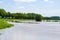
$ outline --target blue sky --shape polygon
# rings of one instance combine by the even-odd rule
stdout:
[[[44,16],[60,16],[60,0],[0,0],[0,8],[2,8],[9,12],[31,12],[41,14]]]

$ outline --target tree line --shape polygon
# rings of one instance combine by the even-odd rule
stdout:
[[[58,16],[53,16],[49,17],[43,17],[43,20],[60,20],[60,17]]]
[[[15,13],[7,12],[3,9],[0,9],[0,18],[4,18],[15,19],[32,19],[37,21],[41,21],[42,19],[42,15],[41,14],[31,13]]]
[[[37,21],[48,20],[60,20],[60,17],[58,16],[45,17],[44,18],[41,14],[33,13],[15,13],[7,12],[3,9],[0,9],[0,18],[4,18],[15,19],[32,19]]]

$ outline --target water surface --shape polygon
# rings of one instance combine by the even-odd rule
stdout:
[[[60,22],[37,22],[33,23],[11,23],[15,25],[15,26],[10,28],[4,29],[2,36],[0,38],[2,40],[60,40]]]

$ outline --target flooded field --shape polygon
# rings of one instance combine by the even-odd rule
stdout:
[[[2,33],[0,37],[0,40],[60,40],[60,22],[35,22],[35,23],[12,23],[12,24],[16,25],[13,27],[2,30],[0,30],[0,33]],[[10,22],[11,23],[11,22]]]

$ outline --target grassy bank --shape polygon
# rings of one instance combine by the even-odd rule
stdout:
[[[10,24],[5,21],[2,19],[0,19],[0,29],[3,29],[8,28],[12,26],[14,25],[12,24]]]

